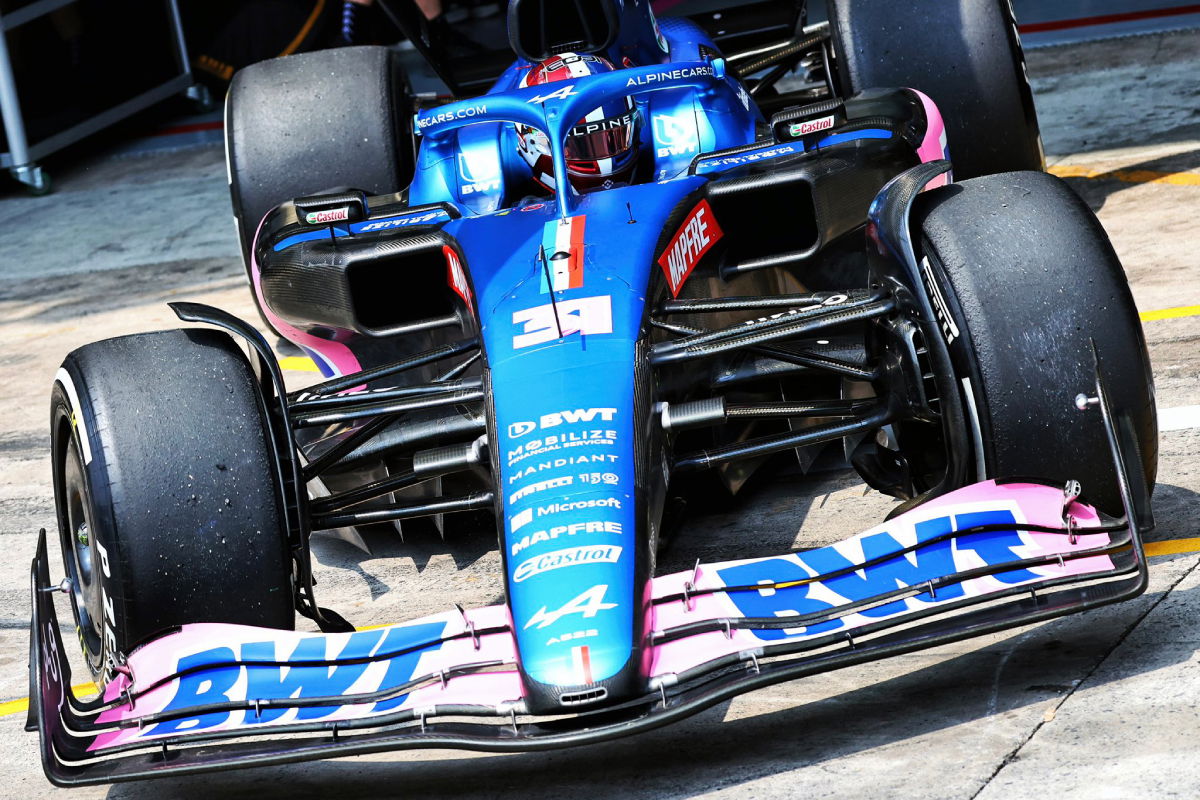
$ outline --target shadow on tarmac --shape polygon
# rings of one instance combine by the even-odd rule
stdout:
[[[0,285],[0,309],[11,304],[14,308],[0,317],[0,325],[31,323],[43,324],[77,322],[96,312],[111,313],[125,308],[150,306],[178,300],[192,299],[201,294],[240,288],[249,291],[243,267],[237,260],[226,258],[207,258],[148,264],[88,273],[84,276],[69,275],[13,282]],[[18,308],[23,303],[28,304],[28,308]]]
[[[1173,174],[1200,170],[1200,147],[1183,152],[1130,165],[1091,177],[1069,177],[1063,178],[1079,196],[1098,214],[1112,195],[1141,184],[1121,177],[1139,177],[1138,172]],[[1191,141],[1200,136],[1200,125],[1183,130],[1191,131],[1189,135],[1181,136],[1180,140]]]

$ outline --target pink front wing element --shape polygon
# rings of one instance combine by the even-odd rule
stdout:
[[[999,484],[988,481],[946,495],[832,547],[849,562],[864,563],[863,540],[883,534],[905,548],[917,544],[916,525],[952,518],[955,530],[972,525],[959,522],[963,515],[1010,512],[1015,522],[1062,527],[1062,491],[1034,484]],[[692,582],[690,603],[679,601],[660,605],[655,612],[654,630],[661,631],[685,624],[747,616],[733,599],[734,593],[695,594],[695,590],[725,586],[716,573],[727,568],[771,562],[798,574],[817,575],[802,553],[773,558],[728,562],[701,566],[696,581],[689,572],[655,578],[655,598],[683,593],[686,582]],[[1112,570],[1112,562],[1106,555],[1035,567],[1024,571],[1032,578],[985,576],[964,581],[959,592],[943,590],[936,599],[924,594],[901,601],[893,613],[854,613],[840,618],[839,632],[852,631],[862,625],[964,597],[979,597],[1010,587],[1063,576],[1080,576]],[[674,675],[722,656],[760,649],[768,639],[746,630],[736,629],[692,636],[660,644],[654,651],[650,676]],[[1106,533],[1079,535],[1073,545],[1065,535],[1012,531],[1019,543],[1007,550],[1011,555],[1004,561],[1077,552],[1105,546],[1111,541]],[[809,583],[802,599],[833,607],[853,601],[830,586],[831,580]],[[955,572],[988,566],[977,548],[959,547],[957,540],[951,553]],[[1092,508],[1076,503],[1069,509],[1081,530],[1100,524]],[[831,628],[813,624],[814,630],[799,626],[772,637],[794,639],[826,634]],[[781,603],[774,613],[781,617],[797,614]],[[765,588],[754,594],[770,597],[785,589]],[[881,583],[880,592],[904,586],[894,580],[888,585]],[[919,553],[905,558],[911,563],[919,559]],[[865,576],[870,572],[859,571],[855,575]]]
[[[423,649],[414,667],[404,673],[403,680],[434,677],[438,681],[411,691],[402,701],[377,711],[375,701],[339,706],[319,716],[321,721],[355,719],[403,710],[450,704],[495,706],[522,699],[523,691],[515,663],[515,647],[511,634],[504,632],[466,636]],[[443,638],[470,632],[468,626],[457,612],[447,612],[396,626],[344,634],[302,633],[223,624],[193,624],[136,650],[127,660],[138,686],[150,686],[176,673],[189,658],[219,648],[245,655],[247,646],[272,645],[277,658],[286,661],[290,654],[305,652],[305,658],[313,657],[301,645],[316,643],[323,657],[334,658],[351,646],[352,637],[366,643],[371,654],[379,653],[392,630],[422,626],[441,626]],[[181,680],[173,679],[137,698],[132,707],[126,703],[100,713],[97,724],[112,724],[164,711],[180,690]],[[190,726],[185,722],[170,730],[156,731],[153,725],[143,728],[116,728],[97,737],[89,749],[97,750],[135,741],[188,732]],[[388,678],[391,658],[370,663],[341,694],[361,694],[392,688]],[[504,605],[466,611],[466,617],[477,631],[506,627],[510,624]],[[232,711],[222,722],[204,725],[204,732],[256,726],[254,709]],[[230,688],[222,692],[214,701],[251,701],[245,667],[232,667],[240,672]],[[497,661],[508,666],[492,672],[446,676],[444,683],[439,677],[461,666]],[[107,686],[103,697],[109,702],[120,699],[128,685],[123,674]],[[269,724],[276,725],[297,721],[297,709],[290,709]]]
[[[147,644],[128,657],[133,681],[121,675],[106,687],[104,700],[119,703],[127,689],[164,684],[98,715],[98,726],[114,725],[94,740],[91,751],[196,730],[260,729],[299,722],[362,719],[406,709],[419,710],[448,705],[476,706],[501,711],[524,697],[507,606],[493,606],[460,614],[449,612],[394,626],[348,634],[299,633],[231,625],[194,624]],[[652,579],[643,595],[647,629],[652,635],[684,624],[748,617],[787,617],[841,606],[856,600],[912,585],[923,588],[928,576],[907,582],[902,578],[934,566],[933,578],[1020,559],[1065,555],[1110,544],[1108,533],[1085,533],[1101,523],[1092,508],[1076,503],[1068,508],[1080,532],[1073,544],[1065,535],[999,529],[1015,523],[1062,527],[1063,492],[1049,486],[985,482],[954,492],[835,545],[802,553],[718,563]],[[844,632],[923,609],[1064,576],[1089,576],[1114,569],[1109,556],[1094,556],[973,578],[886,604],[877,604],[824,622],[778,630],[731,629],[697,634],[645,648],[642,671],[648,679],[678,674],[727,655],[758,651],[772,643]],[[137,728],[114,727],[171,708],[186,708],[203,702],[179,703],[179,698],[202,697],[205,702],[254,701],[248,667],[232,666],[171,678],[192,663],[225,664],[235,658],[256,664],[257,699],[362,695],[429,679],[403,697],[387,701],[368,700],[334,707],[273,709],[264,705],[265,720],[253,708]],[[954,531],[986,524],[997,530],[935,541]],[[454,669],[487,663],[500,665],[489,671],[454,675]],[[320,662],[341,658],[338,667],[287,666],[287,662]],[[811,581],[819,572],[812,564],[821,564],[826,575],[836,563],[839,577]],[[727,586],[764,586],[756,591],[704,592]],[[887,558],[891,553],[933,540],[911,554]],[[386,645],[412,636],[421,647]],[[687,592],[689,599],[653,604],[650,600],[677,596]],[[402,652],[409,653],[363,664],[365,658]],[[470,631],[499,630],[472,638]],[[870,567],[855,567],[873,559],[883,559]],[[401,669],[393,669],[400,658],[408,658]]]
[[[923,163],[944,159],[950,160],[947,136],[944,121],[936,104],[926,95],[916,90],[912,90],[920,97],[924,108],[927,120],[926,134],[917,153]],[[946,173],[939,176],[929,183],[926,188],[931,189],[948,184],[952,179],[952,173]]]

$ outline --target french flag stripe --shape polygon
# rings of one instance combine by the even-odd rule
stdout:
[[[583,263],[586,216],[581,215],[547,222],[544,229],[542,242],[552,278],[554,292],[583,287],[584,270]],[[541,279],[542,294],[548,292],[544,273]],[[553,258],[557,254],[567,254],[566,258]]]
[[[576,674],[579,678],[579,684],[589,684],[593,683],[593,675],[590,660],[589,646],[580,646],[572,648],[572,659]]]

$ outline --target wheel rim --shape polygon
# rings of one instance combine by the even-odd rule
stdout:
[[[99,570],[99,562],[82,466],[75,443],[71,442],[64,453],[63,488],[65,519],[60,521],[60,532],[63,545],[66,571],[71,584],[71,598],[76,617],[78,635],[90,668],[95,673],[99,672],[103,658],[104,601]]]

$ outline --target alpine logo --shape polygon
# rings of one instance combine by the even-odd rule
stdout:
[[[716,221],[711,208],[706,199],[702,199],[690,212],[658,261],[662,268],[673,297],[677,297],[682,286],[691,272],[713,245],[722,238],[723,233]]]
[[[789,134],[793,137],[799,137],[833,128],[834,126],[835,117],[831,115],[826,117],[794,123],[789,126]]]
[[[336,208],[309,212],[305,215],[305,222],[310,225],[331,223],[335,222],[348,220],[350,215],[350,206],[344,206]]]
[[[576,597],[555,611],[547,611],[547,607],[543,606],[523,625],[526,630],[534,626],[538,629],[543,629],[553,624],[563,617],[578,614],[588,619],[595,618],[599,611],[617,608],[617,603],[605,603],[604,599],[608,586],[603,583],[592,587]]]
[[[563,100],[574,95],[574,84],[569,84],[545,95],[537,95],[526,101],[531,104],[539,103],[543,103],[549,100]]]
[[[634,124],[635,118],[635,112],[631,111],[626,114],[594,122],[582,121],[570,130],[570,136],[585,136],[600,132],[618,129],[623,129]]]

